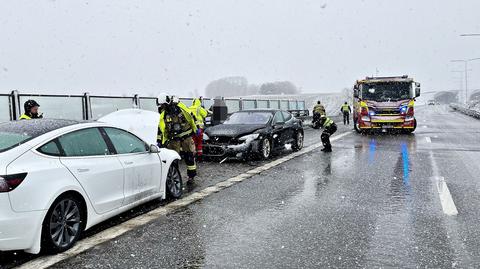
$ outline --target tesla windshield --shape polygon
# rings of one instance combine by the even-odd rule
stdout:
[[[411,92],[410,94],[411,84],[409,83],[376,83],[372,84],[364,84],[362,92],[362,99],[380,102],[386,102],[403,100],[411,98]]]
[[[224,123],[225,124],[243,124],[260,125],[264,125],[268,123],[272,117],[272,114],[268,112],[239,112],[231,115]]]

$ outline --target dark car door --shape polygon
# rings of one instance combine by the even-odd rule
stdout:
[[[273,135],[272,133],[273,141],[273,147],[276,148],[283,146],[284,146],[286,137],[285,132],[285,121],[283,115],[281,111],[279,111],[275,113],[272,123],[273,129]]]
[[[285,123],[284,126],[284,142],[291,142],[293,139],[295,131],[296,126],[295,125],[295,119],[290,113],[286,111],[282,111]]]

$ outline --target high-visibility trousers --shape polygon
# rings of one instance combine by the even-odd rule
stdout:
[[[181,156],[183,151],[184,158],[187,168],[187,174],[189,178],[193,178],[196,176],[197,172],[197,168],[195,158],[195,145],[193,140],[192,137],[188,136],[180,140],[173,140],[168,142],[167,144],[167,148],[170,149],[177,151]]]
[[[203,154],[203,129],[199,129],[199,133],[200,134],[192,136],[195,143],[196,151],[196,155],[198,156],[202,156]]]

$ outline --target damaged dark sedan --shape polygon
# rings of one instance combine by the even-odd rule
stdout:
[[[303,148],[304,136],[302,121],[286,111],[275,109],[264,109],[262,110],[245,110],[238,112],[232,114],[223,124],[211,127],[206,129],[204,139],[204,156],[206,157],[246,159],[255,158],[267,159],[276,151],[280,151],[285,149],[287,144],[290,144],[293,151],[297,151]]]

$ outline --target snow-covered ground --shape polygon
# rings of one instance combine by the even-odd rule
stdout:
[[[467,104],[468,105],[462,104],[452,104],[451,107],[458,111],[459,111],[467,115],[478,118],[480,119],[480,101],[472,101]]]

